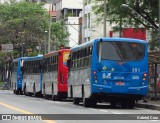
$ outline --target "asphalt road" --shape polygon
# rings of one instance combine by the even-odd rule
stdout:
[[[45,123],[43,122],[50,123],[98,123],[118,123],[125,123],[132,122],[141,123],[146,122],[144,123],[156,122],[158,123],[160,120],[160,111],[147,109],[138,108],[130,109],[121,109],[120,107],[112,108],[111,108],[109,104],[97,104],[99,105],[93,108],[85,108],[81,105],[83,104],[77,105],[73,105],[71,101],[56,101],[48,100],[41,98],[37,98],[21,95],[14,95],[12,91],[4,90],[0,90],[0,119],[4,118],[2,119],[4,120],[0,120],[0,123]],[[13,119],[12,121],[6,120],[6,118],[10,117]],[[112,119],[110,120],[99,120],[101,119]],[[31,119],[27,122],[26,119]],[[34,114],[36,115],[34,116],[30,116]],[[15,119],[19,117],[19,120]],[[39,120],[37,120],[33,120],[34,118]],[[40,120],[41,118],[44,120]],[[148,120],[143,120],[146,119]]]

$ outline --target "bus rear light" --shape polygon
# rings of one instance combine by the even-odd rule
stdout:
[[[97,74],[97,71],[93,71],[93,74]]]
[[[143,78],[143,81],[147,80],[145,79],[147,78]]]
[[[148,74],[144,73],[144,77],[147,77],[147,75]]]
[[[97,79],[97,77],[98,76],[94,75],[94,79]]]

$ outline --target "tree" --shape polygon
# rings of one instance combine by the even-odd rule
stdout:
[[[149,28],[158,29],[158,0],[122,0],[107,0],[107,17],[108,17],[110,22],[112,23],[113,22],[117,24],[118,25],[120,21],[119,20],[121,17],[123,21],[123,23],[126,26],[138,27],[143,25],[144,27]],[[96,2],[101,1],[101,4],[97,5],[97,4],[93,7],[95,14],[100,15],[98,14],[102,15],[97,17],[101,17],[103,16],[103,2],[105,0],[92,0],[93,2],[98,1]],[[123,6],[123,4],[125,4],[129,6],[127,7]],[[130,9],[131,8],[133,9]]]
[[[117,25],[112,29],[116,30],[120,30],[121,21],[122,21],[123,27],[143,27],[147,29],[151,29],[157,34],[155,39],[152,40],[157,40],[158,36],[158,31],[157,31],[159,27],[158,22],[158,12],[159,12],[158,8],[159,3],[158,5],[159,0],[107,0],[107,21],[108,19],[110,23],[113,23]],[[103,4],[104,0],[92,0],[92,2],[99,2],[99,4],[94,5],[93,8],[94,12],[97,16],[98,17],[97,19],[98,23],[101,19],[102,21],[103,13]]]
[[[4,4],[0,4],[0,43],[12,43],[16,45],[19,49],[22,49],[22,43],[25,43],[25,47],[28,48],[32,48],[34,52],[36,49],[37,44],[44,44],[46,40],[46,35],[45,30],[48,30],[49,17],[48,13],[43,7],[44,3],[39,3],[25,2],[21,1],[23,2],[15,3],[17,2],[13,2],[10,4],[6,3]],[[51,31],[52,37],[51,35],[51,40],[54,40],[54,45],[56,44],[60,44],[64,43],[64,45],[67,41],[66,39],[68,35],[64,35],[67,34],[61,29],[63,28],[55,28],[57,29],[52,29]],[[52,23],[52,27],[56,27],[53,25],[56,25],[60,27],[62,25],[59,23]],[[60,34],[56,33],[59,32],[60,32]]]
[[[13,0],[10,4],[8,3],[0,4],[0,44],[4,44],[11,43],[14,45],[14,50],[12,54],[14,59],[15,58],[20,57],[20,55],[16,55],[21,53],[23,49],[33,49],[31,53],[25,53],[31,56],[39,54],[38,53],[36,46],[40,45],[47,44],[47,37],[45,31],[48,30],[49,21],[49,17],[48,13],[43,7],[44,3],[35,3],[22,1],[17,3]],[[56,46],[56,47],[61,45],[62,44],[64,45],[69,41],[65,39],[70,35],[64,31],[63,28],[63,24],[61,23],[56,23],[52,22],[51,25],[51,45]],[[1,65],[0,66],[0,71],[4,68],[4,64],[6,64],[5,60],[4,60],[6,55],[0,51],[0,57],[1,55],[0,61]],[[24,48],[21,47],[23,43],[25,43]]]
[[[68,43],[68,39],[66,38],[70,35],[69,34],[65,29],[65,26],[63,22],[55,22],[57,23],[53,23],[51,27],[51,32],[54,32],[51,34],[52,44],[54,47],[58,48],[62,45],[64,45],[64,46]]]
[[[42,40],[44,35],[43,34],[45,26],[46,28],[47,22],[47,14],[45,10],[42,7],[43,4],[37,4],[25,2],[18,2],[20,3],[5,4],[1,4],[0,7],[0,19],[1,17],[0,24],[0,30],[2,30],[0,34],[0,42],[20,43],[31,44],[32,42],[36,43]]]

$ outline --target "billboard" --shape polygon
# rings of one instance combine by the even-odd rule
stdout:
[[[8,52],[13,51],[13,44],[2,44],[1,46],[2,52]]]

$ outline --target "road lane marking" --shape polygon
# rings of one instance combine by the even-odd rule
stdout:
[[[98,111],[105,112],[109,112],[106,110],[100,110]]]
[[[17,108],[13,106],[6,104],[2,102],[0,102],[0,105],[4,106],[8,108],[12,109],[25,114],[34,114],[30,112],[29,112],[25,110],[23,110],[19,108]],[[50,123],[57,123],[55,121],[49,120],[45,119],[47,120],[42,120],[43,122]]]

